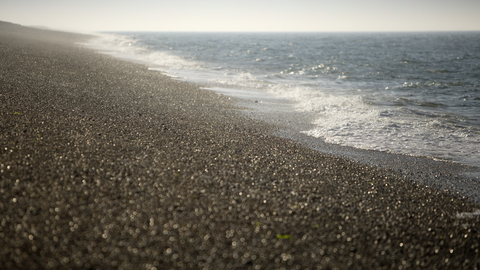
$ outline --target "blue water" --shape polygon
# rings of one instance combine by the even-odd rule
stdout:
[[[360,148],[419,156],[424,156],[480,167],[480,32],[408,33],[159,33],[123,32],[119,33],[102,33],[90,46],[108,50],[115,55],[145,62],[154,70],[158,70],[178,79],[199,83],[210,89],[253,98],[261,103],[262,99],[278,99],[275,103],[263,102],[263,110],[273,107],[284,101],[283,109],[312,120],[300,132],[330,143]]]

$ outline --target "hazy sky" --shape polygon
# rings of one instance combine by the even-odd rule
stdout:
[[[146,31],[437,31],[480,30],[480,0],[303,0],[130,0],[0,0],[0,20],[31,26],[43,26],[57,29],[86,32],[93,31],[127,31],[131,30]]]

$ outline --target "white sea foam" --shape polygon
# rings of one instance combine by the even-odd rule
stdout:
[[[330,143],[372,150],[393,152],[411,155],[435,157],[446,160],[460,160],[468,164],[473,164],[480,159],[480,152],[478,148],[478,136],[472,131],[445,126],[445,123],[436,119],[426,118],[418,114],[425,114],[425,112],[412,113],[403,107],[395,108],[384,108],[369,104],[362,95],[343,94],[335,95],[328,90],[324,92],[304,86],[292,85],[275,85],[268,92],[280,97],[295,101],[294,109],[298,111],[316,115],[315,128],[303,131],[307,135],[320,138]]]
[[[125,35],[111,34],[101,33],[103,34],[97,34],[97,38],[90,40],[86,45],[91,48],[99,50],[105,53],[117,55],[133,56],[141,53],[146,51],[145,49],[136,45],[137,41]]]
[[[160,70],[168,73],[174,76],[178,75],[176,71],[181,70],[193,70],[197,69],[199,70],[203,69],[202,63],[184,59],[178,56],[166,52],[151,50],[139,45],[139,41],[127,35],[113,34],[99,34],[98,38],[92,40],[88,43],[86,45],[92,48],[102,51],[103,53],[110,54],[117,57],[149,64],[151,70]]]

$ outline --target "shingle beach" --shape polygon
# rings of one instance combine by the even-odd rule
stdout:
[[[312,150],[295,141],[272,136],[278,127],[244,117],[231,99],[189,83],[174,80],[143,65],[120,60],[77,45],[92,37],[83,35],[35,29],[0,22],[0,269],[386,269],[480,269],[480,217],[472,214],[480,208],[475,202],[424,186],[412,180],[372,167]]]

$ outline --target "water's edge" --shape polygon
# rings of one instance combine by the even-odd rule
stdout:
[[[296,119],[304,119],[304,117],[297,118],[295,114],[287,113],[282,114],[281,109],[274,112],[270,110],[262,110],[260,101],[252,99],[242,99],[237,95],[231,95],[238,100],[237,105],[248,109],[240,112],[247,117],[257,119],[277,126],[280,128],[272,135],[296,141],[309,148],[322,153],[349,160],[364,165],[384,169],[401,178],[406,179],[410,179],[422,185],[450,193],[450,194],[467,198],[469,200],[480,204],[480,168],[463,164],[456,162],[440,160],[428,157],[413,156],[402,154],[363,149],[328,143],[318,138],[304,134],[301,129],[305,127],[307,123],[299,123]],[[273,113],[277,114],[275,118],[270,115]],[[221,92],[221,94],[228,94],[228,92]]]
[[[310,136],[300,132],[313,123],[304,113],[298,112],[301,117],[297,117],[297,112],[283,110],[280,106],[289,106],[281,103],[275,104],[279,109],[272,109],[271,100],[268,109],[262,109],[262,103],[269,101],[245,96],[240,93],[233,93],[232,89],[225,91],[221,89],[211,89],[195,82],[190,82],[204,89],[216,92],[223,95],[232,96],[239,107],[248,108],[238,112],[248,118],[257,119],[280,128],[272,135],[293,140],[316,151],[346,159],[365,165],[385,169],[404,179],[411,179],[423,185],[447,192],[459,196],[465,197],[469,200],[480,204],[480,167],[475,167],[453,162],[435,160],[431,158],[368,150],[328,143],[321,139]],[[151,63],[145,62],[129,56],[110,53],[97,47],[91,46],[87,43],[80,45],[114,57],[152,67]],[[167,75],[169,74],[158,69],[153,69]],[[172,79],[180,79],[171,76]]]

